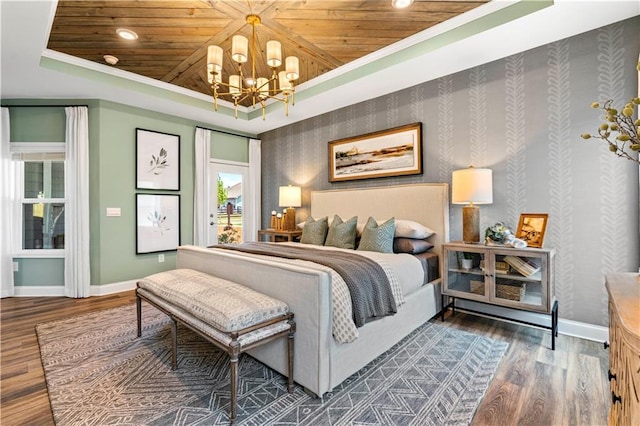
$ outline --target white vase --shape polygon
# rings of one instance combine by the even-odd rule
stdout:
[[[471,270],[473,265],[473,259],[466,259],[462,258],[461,261],[462,269],[465,270]]]

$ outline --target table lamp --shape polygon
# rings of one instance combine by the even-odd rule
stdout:
[[[452,175],[452,204],[466,204],[463,208],[463,241],[466,243],[480,242],[479,209],[478,204],[488,204],[492,203],[492,170],[470,166],[469,168],[454,171]]]
[[[286,212],[286,217],[283,229],[287,231],[292,231],[296,229],[295,215],[295,211],[294,207],[301,207],[301,187],[289,185],[279,187],[279,207],[287,207]]]

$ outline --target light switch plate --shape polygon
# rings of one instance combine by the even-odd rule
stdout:
[[[106,208],[106,216],[109,217],[120,217],[121,215],[121,208],[117,208],[113,207],[114,208]]]
[[[13,272],[19,272],[19,262],[12,262]]]

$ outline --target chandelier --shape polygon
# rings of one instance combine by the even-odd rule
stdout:
[[[232,39],[232,46],[231,57],[237,65],[237,74],[229,76],[228,82],[222,82],[223,49],[219,46],[213,45],[208,47],[207,62],[207,71],[208,81],[212,88],[215,110],[218,111],[218,99],[222,96],[230,96],[233,100],[236,120],[238,105],[250,98],[254,109],[258,103],[262,109],[262,118],[265,119],[266,101],[272,99],[283,102],[285,106],[285,115],[288,115],[288,108],[289,100],[294,106],[294,87],[293,82],[299,78],[299,59],[293,55],[285,58],[285,70],[277,71],[282,63],[282,57],[281,42],[272,39],[266,43],[266,62],[272,72],[270,77],[256,75],[255,53],[256,49],[256,25],[262,24],[259,16],[251,14],[246,17],[246,22],[252,26],[251,49],[248,53],[248,39],[241,35],[234,35]],[[250,53],[251,67],[249,75],[245,75],[243,71],[243,64],[248,61]]]

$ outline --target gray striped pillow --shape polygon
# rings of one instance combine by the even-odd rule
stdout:
[[[359,245],[358,250],[370,251],[388,253],[393,253],[393,243],[395,231],[395,220],[393,217],[379,226],[373,217],[370,216],[363,230]]]

